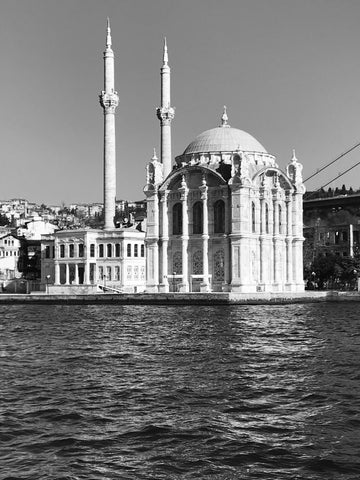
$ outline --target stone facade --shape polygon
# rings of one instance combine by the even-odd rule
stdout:
[[[206,131],[196,137],[176,160],[174,168],[169,171],[168,164],[171,153],[171,118],[167,123],[168,131],[161,126],[161,153],[159,161],[155,154],[147,168],[147,182],[144,189],[147,200],[147,227],[146,234],[147,270],[147,283],[146,288],[148,292],[162,292],[227,291],[243,293],[264,292],[299,292],[304,291],[302,250],[303,244],[302,225],[302,201],[305,190],[302,179],[302,166],[294,155],[285,172],[280,169],[274,156],[268,153],[256,139],[247,133],[229,126],[225,107],[220,126]],[[164,64],[161,70],[162,89],[162,106],[164,97],[170,107],[170,70],[168,66],[167,48],[165,43]]]
[[[41,280],[43,285],[49,285],[50,290],[54,293],[59,293],[70,286],[79,288],[72,288],[79,292],[86,286],[108,291],[129,292],[143,291],[145,287],[145,259],[144,234],[133,227],[121,229],[107,230],[80,230],[60,231],[53,235],[46,235],[42,236],[41,257]]]

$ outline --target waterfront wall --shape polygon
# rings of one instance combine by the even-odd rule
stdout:
[[[301,293],[255,293],[251,294],[231,293],[222,292],[216,293],[172,293],[154,294],[148,293],[126,294],[94,293],[80,293],[78,289],[76,295],[70,292],[57,294],[49,293],[15,294],[0,294],[0,304],[32,303],[45,304],[103,304],[162,305],[166,306],[171,305],[241,305],[272,304],[281,304],[350,301],[360,302],[360,292],[314,291],[309,291]]]

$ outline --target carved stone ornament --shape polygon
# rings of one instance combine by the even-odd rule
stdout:
[[[153,160],[147,164],[147,184],[157,185],[163,182],[163,165],[157,160]]]
[[[302,164],[298,161],[296,157],[295,150],[293,150],[293,156],[291,160],[291,161],[287,167],[287,174],[290,179],[297,185],[302,184],[302,172],[303,168]]]
[[[160,121],[161,121],[161,125],[170,125],[172,120],[173,119],[175,115],[175,109],[169,106],[167,107],[161,107],[157,108],[157,116]]]
[[[119,98],[116,92],[107,93],[103,90],[99,96],[101,105],[104,109],[104,113],[115,113],[115,110],[118,105],[119,101]]]

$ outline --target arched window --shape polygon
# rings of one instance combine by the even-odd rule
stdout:
[[[214,203],[213,211],[214,209],[214,233],[225,233],[225,205],[223,200],[219,200]]]
[[[193,206],[193,234],[202,234],[203,232],[203,207],[202,202],[196,202]]]
[[[116,257],[120,257],[120,245],[121,244],[117,243],[115,245],[115,255]]]
[[[173,233],[174,235],[178,235],[182,234],[182,204],[180,203],[176,203],[173,207],[172,214],[173,212]]]
[[[282,209],[280,204],[278,207],[278,229],[279,227],[278,231],[280,235],[282,232]]]
[[[251,216],[252,222],[252,232],[255,233],[256,231],[256,226],[255,209],[255,205],[253,201],[252,204],[252,211],[251,215],[253,216]]]
[[[200,250],[194,251],[193,258],[192,273],[195,275],[204,273],[203,272],[203,258],[202,251]]]
[[[225,250],[221,249],[217,251],[216,251],[214,255],[214,271],[213,269],[214,275],[214,280],[217,281],[224,281],[225,273],[224,268],[225,260],[225,256],[224,251]]]
[[[182,274],[182,252],[180,251],[178,251],[174,253],[173,258],[173,272],[175,275],[178,274]]]
[[[107,257],[110,258],[112,257],[112,244],[107,244]]]
[[[131,244],[127,244],[127,257],[131,257]]]
[[[269,209],[268,204],[265,204],[265,231],[268,235],[269,231]]]

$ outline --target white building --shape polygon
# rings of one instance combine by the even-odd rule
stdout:
[[[20,241],[15,237],[8,233],[0,236],[0,280],[7,280],[15,278],[20,276],[18,269],[18,263],[20,251]]]
[[[25,224],[19,227],[17,227],[16,232],[17,236],[22,237],[22,236],[30,240],[40,240],[42,235],[50,234],[55,232],[58,228],[57,226],[49,222],[38,216],[33,219],[25,222]]]
[[[131,292],[144,290],[145,280],[145,260],[144,233],[133,227],[109,231],[92,229],[86,230],[58,231],[55,235],[43,235],[42,240],[41,265],[41,276],[43,284],[49,284],[52,293],[75,293],[79,286],[88,291],[95,291],[99,289],[111,289],[115,291]]]
[[[147,272],[147,291],[153,292],[182,291],[225,291],[249,293],[260,291],[273,292],[298,292],[304,290],[302,251],[303,242],[302,227],[302,200],[305,189],[302,179],[302,167],[294,155],[285,172],[280,169],[275,159],[253,136],[239,129],[230,127],[225,107],[220,126],[203,132],[194,139],[172,165],[171,148],[171,122],[174,117],[174,110],[170,105],[170,73],[166,43],[165,42],[163,65],[161,69],[161,105],[157,112],[161,127],[161,154],[160,161],[154,156],[147,168],[147,183],[144,189],[147,199],[147,225],[146,238]]]

